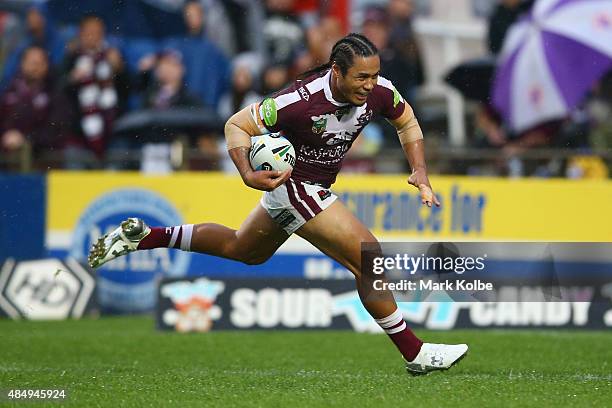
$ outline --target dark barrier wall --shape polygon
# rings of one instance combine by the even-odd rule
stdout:
[[[35,259],[44,257],[46,196],[46,177],[39,175],[18,175],[0,174],[0,264],[8,257],[19,259]]]
[[[351,329],[360,332],[383,332],[363,307],[352,280],[254,279],[210,279],[201,277],[162,280],[159,286],[156,319],[158,329],[185,332],[203,332],[211,330],[245,330],[262,329],[295,330]],[[576,329],[580,328],[609,329],[612,325],[612,312],[609,300],[602,299],[594,301],[562,302],[398,302],[398,308],[410,326],[431,329],[476,328],[501,328]]]

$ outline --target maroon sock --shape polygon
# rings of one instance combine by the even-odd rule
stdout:
[[[151,227],[151,232],[139,242],[137,250],[160,248],[175,248],[189,251],[191,247],[191,241],[193,229],[193,225],[191,224],[172,227]]]
[[[168,247],[172,236],[173,227],[151,227],[151,232],[144,238],[140,242],[137,247],[139,250],[146,249],[150,249],[164,247]]]
[[[396,311],[385,318],[375,320],[387,334],[402,354],[406,361],[412,361],[419,353],[423,343],[407,326],[398,308]]]

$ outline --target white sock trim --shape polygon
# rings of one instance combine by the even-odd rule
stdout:
[[[400,332],[404,330],[407,326],[405,322],[402,322],[402,323],[400,326],[393,329],[385,329],[385,332],[388,334],[395,334]]]
[[[178,237],[179,232],[181,228],[182,227],[177,226],[173,228],[173,230],[172,235],[169,244],[168,248],[173,248],[175,244]]]
[[[194,224],[189,224],[187,225],[183,225],[182,228],[182,234],[180,246],[181,250],[186,251],[190,251],[191,249],[191,243]]]
[[[400,323],[403,319],[401,312],[397,308],[392,314],[386,317],[379,319],[375,319],[375,320],[379,325],[381,328],[385,329],[390,328]]]

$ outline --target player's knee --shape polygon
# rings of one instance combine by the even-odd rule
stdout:
[[[369,234],[359,238],[360,246],[360,253],[355,253],[347,254],[343,264],[354,276],[359,283],[364,277],[374,276],[372,268],[372,262],[367,260],[382,255],[382,250],[380,244],[373,235]],[[364,262],[365,267],[362,267],[362,262]]]
[[[268,255],[252,254],[247,254],[246,256],[242,257],[241,261],[246,264],[249,265],[259,265],[264,263],[272,256]]]

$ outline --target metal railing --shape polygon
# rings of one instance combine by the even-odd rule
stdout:
[[[612,168],[612,150],[588,151],[588,152],[576,149],[535,148],[508,156],[498,149],[485,149],[464,147],[432,146],[427,149],[427,160],[430,172],[434,174],[475,174],[473,168],[497,168],[497,175],[506,175],[502,167],[511,160],[520,160],[527,166],[537,163],[564,162],[577,157],[595,157],[603,161],[608,168]],[[31,147],[27,143],[22,149],[8,154],[4,153],[0,154],[0,169],[4,171],[21,172],[44,171],[56,169],[77,168],[89,169],[140,170],[143,158],[142,149],[136,149],[110,152],[102,159],[84,155],[68,164],[62,151],[49,151],[40,153],[33,157]],[[206,153],[194,148],[188,148],[185,143],[175,142],[170,147],[167,159],[171,170],[221,170],[223,161],[229,160],[224,152],[214,153]],[[375,156],[368,155],[351,154],[344,160],[348,171],[352,168],[351,163],[367,161],[372,164],[371,169],[378,173],[403,173],[408,171],[408,165],[402,150],[398,148],[381,149]],[[562,178],[565,174],[553,174]]]

